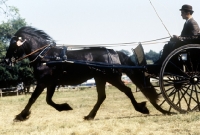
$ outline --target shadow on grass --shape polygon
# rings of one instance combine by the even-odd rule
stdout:
[[[173,113],[169,115],[159,114],[145,115],[133,116],[129,116],[117,117],[107,118],[109,117],[98,119],[94,119],[94,121],[103,120],[116,119],[125,119],[138,118],[151,117],[160,116],[158,117],[163,117],[176,115],[179,113]]]

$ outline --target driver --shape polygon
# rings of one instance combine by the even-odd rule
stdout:
[[[193,12],[194,12],[191,5],[186,4],[184,5],[183,5],[181,9],[180,8],[182,18],[186,20],[186,21],[184,25],[183,29],[180,36],[174,35],[173,36],[170,40],[170,42],[163,47],[163,52],[160,58],[156,63],[157,64],[162,63],[169,53],[174,49],[174,45],[176,42],[177,41],[184,40],[184,39],[188,40],[192,39],[196,37],[197,38],[195,35],[198,35],[200,31],[198,23],[196,22],[192,16]]]

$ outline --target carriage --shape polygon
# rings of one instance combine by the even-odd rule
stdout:
[[[136,47],[135,51],[134,51],[136,55],[138,60],[138,64],[141,66],[145,66],[144,72],[148,74],[147,76],[150,78],[154,78],[159,80],[158,86],[160,89],[160,95],[161,93],[164,99],[160,104],[161,107],[164,102],[167,102],[169,105],[169,110],[170,112],[172,108],[181,113],[183,113],[191,111],[199,111],[200,108],[199,103],[200,93],[199,80],[200,70],[198,57],[200,52],[200,48],[199,44],[186,44],[177,48],[169,54],[163,62],[163,63],[156,65],[148,65],[145,63],[145,59],[143,51],[142,46],[140,46]]]
[[[200,106],[199,102],[200,94],[200,60],[198,59],[200,55],[200,44],[190,44],[182,45],[171,52],[166,58],[162,64],[158,64],[148,65],[146,62],[144,52],[141,44],[138,45],[133,51],[136,57],[137,64],[135,63],[126,55],[120,51],[116,51],[102,47],[85,47],[79,50],[67,50],[67,47],[58,47],[48,35],[42,31],[31,27],[22,27],[11,40],[9,48],[6,55],[7,61],[9,63],[13,57],[12,61],[15,62],[28,57],[32,66],[33,66],[35,75],[37,82],[37,86],[28,103],[21,113],[16,116],[15,120],[19,120],[21,121],[27,119],[30,113],[30,108],[46,86],[47,88],[47,97],[46,99],[47,103],[59,111],[68,110],[72,109],[67,103],[61,104],[57,104],[52,101],[52,97],[55,90],[56,85],[60,84],[74,85],[79,84],[91,78],[95,79],[97,88],[98,98],[97,102],[94,107],[88,115],[83,118],[89,120],[94,118],[100,106],[106,97],[105,92],[105,83],[108,82],[126,94],[130,99],[135,109],[136,110],[147,115],[149,111],[146,106],[146,102],[138,103],[135,99],[130,88],[123,84],[121,80],[121,73],[125,73],[147,98],[154,107],[163,114],[171,114],[174,110],[183,113],[190,111],[200,111]],[[150,82],[150,77],[159,80],[159,86],[153,86]],[[167,103],[169,104],[168,108],[163,108],[163,104]],[[163,97],[162,101],[158,103],[159,96]],[[160,87],[160,90],[156,90],[155,87]],[[25,56],[21,57],[25,52]]]

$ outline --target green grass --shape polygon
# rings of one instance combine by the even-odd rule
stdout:
[[[95,88],[90,88],[82,90],[67,90],[55,92],[53,99],[56,103],[62,103],[66,102],[72,106],[74,110],[68,111],[59,112],[47,104],[45,100],[46,96],[44,91],[32,107],[31,110],[32,113],[29,119],[23,122],[13,122],[14,116],[20,113],[21,111],[27,103],[31,95],[7,96],[0,99],[0,134],[5,135],[24,135],[28,134],[35,135],[164,135],[162,134],[171,135],[196,135],[200,134],[200,112],[194,112],[186,114],[181,114],[166,116],[168,115],[163,115],[152,107],[152,105],[147,102],[147,105],[150,111],[151,115],[145,115],[135,111],[129,99],[120,91],[113,87],[106,88],[107,97],[98,112],[94,120],[88,121],[83,120],[83,117],[88,114],[93,107],[96,102],[97,98],[97,94]],[[131,86],[135,97],[138,102],[147,101],[143,95],[139,92],[135,93],[135,87]]]

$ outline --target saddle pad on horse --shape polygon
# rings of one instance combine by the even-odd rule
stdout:
[[[120,62],[118,54],[112,49],[110,49],[99,47],[92,47],[94,48],[90,48],[78,50],[67,50],[66,56],[67,54],[67,60],[76,60],[90,62],[99,62],[109,64],[121,64],[121,62]]]

